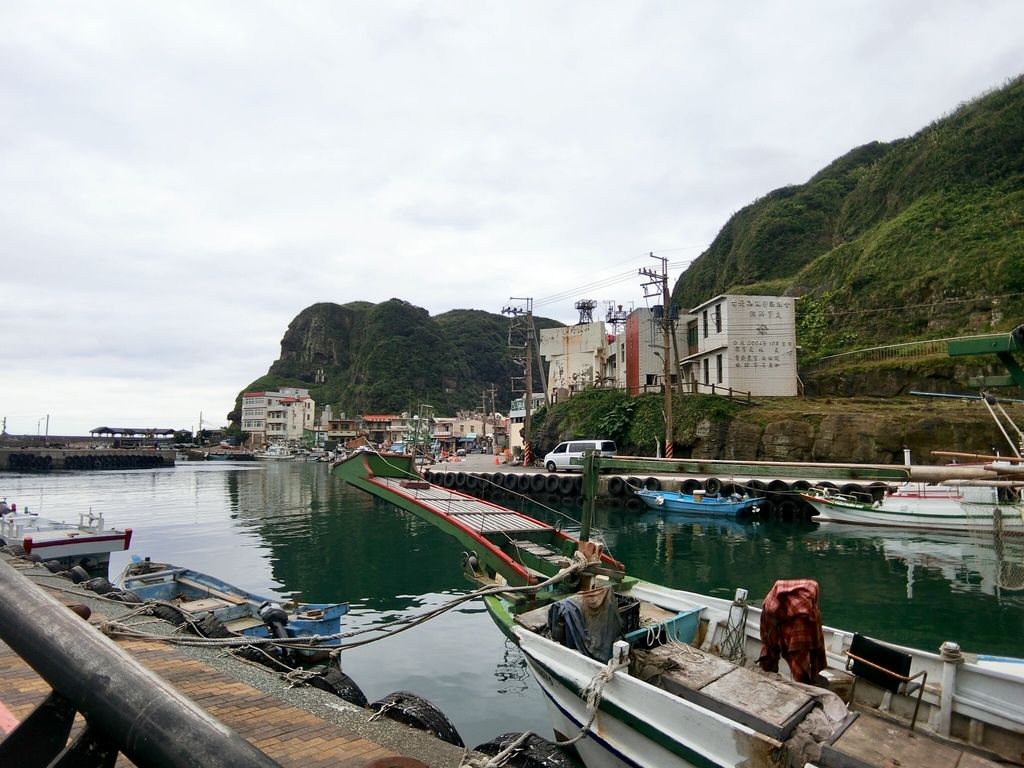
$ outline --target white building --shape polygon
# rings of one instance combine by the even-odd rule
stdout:
[[[314,429],[314,417],[315,403],[309,396],[309,390],[284,387],[277,391],[249,392],[244,393],[242,399],[242,430],[249,433],[251,445],[262,445],[275,442],[298,443],[302,438],[305,431]]]
[[[694,308],[690,313],[695,317],[688,322],[687,355],[681,361],[683,376],[690,391],[705,393],[719,391],[748,392],[756,396],[797,396],[797,363],[795,321],[795,298],[773,296],[720,295]]]
[[[564,327],[544,329],[539,331],[540,354],[547,367],[547,391],[552,402],[561,399],[587,387],[604,383],[608,338],[603,321]]]
[[[525,425],[525,396],[511,400],[508,424],[508,447],[513,455],[520,453],[524,443],[522,432]],[[531,403],[531,414],[535,413],[545,405],[545,398],[543,393],[534,393]]]

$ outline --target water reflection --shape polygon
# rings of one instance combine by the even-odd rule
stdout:
[[[1015,595],[1024,589],[1024,541],[1019,537],[1006,537],[1000,540],[991,535],[976,533],[886,529],[863,526],[836,525],[824,527],[817,533],[826,547],[845,549],[857,543],[874,548],[887,560],[903,564],[906,569],[906,597],[913,600],[915,580],[925,575],[929,578],[937,576],[947,581],[953,591],[991,595],[998,598]]]
[[[207,571],[247,589],[318,602],[349,601],[348,627],[372,626],[425,611],[471,588],[458,565],[462,546],[427,523],[339,482],[323,464],[266,464],[193,463],[162,470],[0,475],[3,496],[53,517],[76,520],[78,512],[103,509],[110,524],[133,527],[132,553]],[[752,600],[764,596],[776,579],[809,577],[821,583],[823,617],[831,625],[922,648],[937,649],[942,640],[957,640],[969,650],[1024,657],[1023,537],[1005,540],[1001,551],[992,543],[962,537],[803,524],[708,518],[610,505],[596,509],[594,524],[610,552],[640,578],[690,591],[731,598],[738,586],[749,590]],[[530,727],[546,733],[543,704],[517,650],[507,642],[479,604],[468,604],[410,631],[341,655],[345,668],[373,700],[403,687],[431,699],[452,719],[468,743],[478,743],[504,731]],[[580,515],[580,507],[547,508],[520,500],[503,504],[570,530]]]

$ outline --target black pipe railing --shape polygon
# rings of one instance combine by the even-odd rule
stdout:
[[[140,768],[184,768],[200,765],[211,768],[280,768],[279,764],[184,696],[6,562],[0,561],[0,638],[50,685],[54,691],[0,743],[0,765],[39,766],[60,765],[110,766],[120,751]],[[72,744],[67,744],[76,712],[81,713],[87,724]]]

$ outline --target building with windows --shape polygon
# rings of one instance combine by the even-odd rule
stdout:
[[[584,388],[604,383],[608,339],[604,322],[593,322],[570,326],[539,330],[539,347],[542,360],[546,365],[547,391],[552,402],[562,399]]]
[[[797,358],[795,324],[795,300],[791,297],[731,295],[720,295],[694,308],[687,324],[686,356],[681,361],[682,375],[689,391],[707,393],[718,391],[748,392],[758,396],[797,396]]]
[[[609,342],[609,350],[607,354],[609,378],[619,389],[625,389],[632,397],[647,392],[659,392],[665,377],[663,317],[661,306],[650,308],[641,308],[630,312],[626,319],[624,331]],[[669,344],[670,371],[677,371],[677,363],[686,352],[685,340],[687,316],[668,318],[672,325]],[[670,384],[675,385],[677,374],[672,374]]]
[[[307,430],[312,431],[314,427],[315,402],[309,397],[309,391],[305,389],[283,387],[277,391],[245,392],[242,397],[241,429],[250,435],[249,441],[254,447],[276,442],[299,444]]]
[[[522,433],[525,425],[525,402],[525,396],[511,400],[507,431],[508,442],[507,446],[513,455],[521,453],[524,441]],[[534,393],[531,403],[531,414],[535,413],[545,405],[545,394],[541,393]]]

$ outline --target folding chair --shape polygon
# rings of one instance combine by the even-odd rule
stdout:
[[[922,671],[910,676],[912,656],[859,634],[855,634],[847,653],[846,669],[854,676],[848,703],[852,703],[858,679],[863,678],[889,692],[910,696],[916,693],[917,697],[910,729],[914,729],[927,677],[927,671]]]

